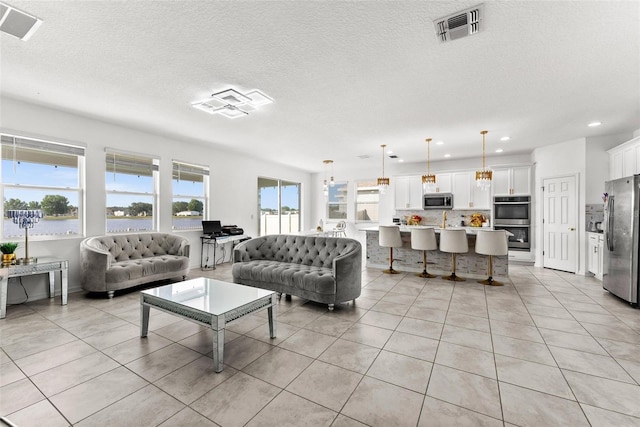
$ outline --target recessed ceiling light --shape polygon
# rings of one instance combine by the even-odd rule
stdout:
[[[402,159],[397,160],[400,162],[404,162],[404,160]]]
[[[447,158],[451,157],[451,155],[449,154],[445,154],[444,157]]]
[[[503,151],[503,149],[496,149],[496,151],[494,152],[498,153],[502,153]]]
[[[393,154],[393,151],[392,150],[388,150],[387,153],[388,154]]]
[[[442,145],[445,143],[442,141],[438,141],[437,140],[436,145]]]
[[[596,127],[601,125],[602,123],[598,121],[595,121],[590,123],[589,122],[588,127]]]
[[[508,136],[504,136],[499,139],[502,141],[506,141],[510,140],[510,137]]]

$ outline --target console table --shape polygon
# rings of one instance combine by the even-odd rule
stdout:
[[[6,317],[6,311],[8,284],[8,279],[11,278],[49,273],[49,298],[55,298],[55,273],[60,270],[61,278],[61,305],[67,305],[68,279],[68,261],[54,258],[44,257],[40,257],[35,263],[22,265],[11,265],[0,270],[0,319]]]
[[[245,240],[249,240],[250,236],[240,235],[229,235],[227,236],[221,236],[217,237],[209,236],[201,236],[201,262],[200,264],[201,270],[216,270],[216,250],[218,246],[228,243],[232,244],[231,252],[235,244]],[[209,254],[209,248],[213,246],[213,261],[211,266],[208,266]],[[205,260],[205,247],[207,251],[207,255]]]

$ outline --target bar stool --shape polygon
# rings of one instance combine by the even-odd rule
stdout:
[[[477,234],[475,248],[476,253],[489,256],[488,275],[488,279],[477,282],[485,285],[498,286],[502,286],[503,283],[493,280],[493,256],[499,256],[508,255],[508,238],[504,230],[479,230]]]
[[[416,275],[419,277],[428,278],[432,278],[436,276],[427,272],[427,250],[437,250],[438,248],[434,228],[420,228],[411,230],[411,245],[412,249],[423,250],[423,272]]]
[[[389,269],[383,271],[383,273],[390,274],[398,274],[399,272],[393,269],[392,262],[393,264],[393,247],[402,247],[402,241],[399,226],[379,226],[379,246],[384,247],[389,247]]]
[[[465,281],[467,280],[456,275],[456,255],[459,253],[468,253],[468,243],[466,231],[462,229],[442,229],[440,233],[440,251],[450,253],[452,253],[452,274],[448,276],[443,276],[443,279],[453,281]]]
[[[332,231],[333,231],[333,237],[347,237],[346,232],[346,222],[344,221],[339,221],[336,225]]]

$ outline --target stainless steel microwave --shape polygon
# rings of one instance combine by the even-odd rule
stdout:
[[[423,195],[423,209],[453,209],[453,193],[428,193]]]

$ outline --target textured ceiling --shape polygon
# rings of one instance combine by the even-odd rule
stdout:
[[[323,171],[322,159],[334,159],[336,170],[378,163],[382,142],[408,162],[426,160],[426,136],[446,143],[441,146],[432,145],[431,158],[438,161],[448,152],[453,159],[480,156],[481,146],[480,130],[488,129],[487,152],[503,147],[505,154],[529,152],[535,147],[587,136],[616,134],[640,128],[640,1],[486,1],[482,33],[441,45],[436,39],[432,20],[478,4],[474,1],[257,2],[253,1],[7,1],[11,5],[40,17],[45,22],[29,41],[24,42],[4,34],[0,35],[1,94],[88,115],[167,136],[202,141],[312,171]],[[275,103],[236,121],[192,109],[189,104],[229,87],[245,90],[260,89],[275,99]],[[595,119],[604,122],[598,129],[585,126]],[[503,134],[512,136],[509,142],[498,141]]]

